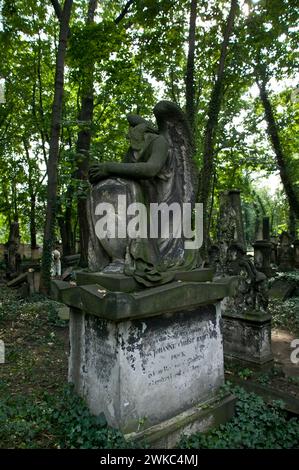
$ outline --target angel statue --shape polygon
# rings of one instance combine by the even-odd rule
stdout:
[[[94,271],[134,276],[135,280],[145,286],[159,285],[171,281],[176,271],[189,271],[199,266],[198,249],[186,249],[186,238],[184,234],[178,236],[176,223],[174,218],[169,222],[167,236],[161,233],[161,223],[154,231],[147,223],[153,214],[149,210],[144,217],[139,217],[136,224],[136,210],[142,212],[140,207],[160,207],[160,220],[172,213],[169,209],[175,202],[180,208],[187,202],[193,209],[195,202],[197,178],[196,168],[193,159],[193,147],[191,135],[185,115],[177,105],[168,101],[161,101],[153,108],[157,123],[157,128],[138,115],[128,115],[129,129],[128,134],[130,145],[122,163],[114,162],[95,163],[89,169],[89,179],[92,186],[88,206],[90,229],[89,258],[89,268]],[[115,234],[123,230],[125,223],[139,226],[135,236],[121,235]],[[106,227],[112,227],[104,236],[98,234],[97,225],[102,224],[105,218]],[[125,202],[131,209],[126,212],[119,206]],[[100,222],[98,216],[105,212],[106,216]],[[151,236],[154,232],[159,236]]]

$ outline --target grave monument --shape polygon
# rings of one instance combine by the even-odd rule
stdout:
[[[224,279],[228,276],[238,276],[238,285],[234,295],[226,298],[222,301],[223,333],[224,341],[224,353],[227,360],[259,368],[271,366],[273,359],[271,349],[271,316],[267,313],[268,297],[268,283],[266,275],[259,271],[251,259],[246,253],[241,206],[240,191],[227,191],[221,195],[220,206],[219,226],[218,259],[215,255],[217,246],[214,247],[214,254],[211,260],[216,268],[215,280]]]
[[[143,438],[156,447],[173,447],[183,432],[189,434],[199,430],[203,431],[232,417],[234,400],[230,395],[224,396],[219,392],[224,380],[220,301],[234,293],[236,279],[232,277],[213,281],[214,269],[201,267],[196,230],[180,230],[180,216],[184,217],[184,229],[195,215],[194,227],[198,222],[195,200],[197,176],[192,157],[193,149],[191,135],[184,113],[174,104],[163,100],[154,109],[157,127],[139,116],[128,115],[130,147],[122,162],[93,163],[89,171],[91,185],[88,207],[90,236],[89,255],[89,269],[78,273],[76,287],[61,281],[52,281],[52,296],[70,306],[70,339],[69,380],[74,383],[76,391],[85,399],[92,413],[96,415],[104,413],[109,424],[135,439]],[[158,208],[159,218],[152,221]],[[183,214],[185,207],[191,211]]]
[[[21,257],[19,253],[20,239],[19,223],[15,221],[15,222],[11,223],[10,228],[9,237],[7,242],[5,245],[6,250],[5,253],[6,274],[7,280],[16,277],[20,273]]]
[[[289,233],[285,231],[284,230],[279,237],[280,241],[278,249],[278,260],[279,264],[278,267],[280,271],[290,271],[294,269],[294,256],[293,239]]]
[[[254,260],[255,266],[257,270],[263,273],[268,277],[272,277],[273,273],[271,266],[271,255],[273,246],[270,240],[270,221],[269,217],[263,217],[263,240],[257,240],[253,243],[254,251]]]

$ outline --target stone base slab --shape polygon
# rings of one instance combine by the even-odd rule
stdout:
[[[86,285],[97,284],[102,286],[109,291],[127,292],[127,293],[144,290],[144,286],[137,283],[133,277],[122,274],[118,274],[116,273],[112,274],[101,272],[94,272],[82,271],[77,273],[77,281],[78,285]],[[202,268],[198,269],[195,269],[191,271],[178,271],[174,272],[174,281],[195,282],[199,282],[212,281],[214,273],[214,270],[210,268]]]
[[[149,428],[144,431],[140,431],[125,435],[125,439],[140,442],[144,442],[152,448],[159,449],[168,449],[175,448],[179,441],[182,435],[189,436],[198,432],[206,432],[212,428],[223,424],[234,416],[236,398],[232,395],[227,395],[224,397],[219,396],[200,404],[170,419]]]

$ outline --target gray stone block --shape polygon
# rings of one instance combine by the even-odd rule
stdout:
[[[273,357],[271,347],[271,315],[265,315],[261,316],[257,315],[239,315],[225,312],[223,315],[223,327],[224,349],[224,354],[226,359],[232,359],[247,364],[256,365],[257,367],[262,366],[267,363],[272,363]]]
[[[71,308],[70,325],[70,340],[71,348],[69,366],[69,380],[74,383],[78,393],[84,397],[92,413],[98,415],[103,411],[109,424],[118,428],[127,433],[139,430],[141,424],[146,428],[162,422],[216,395],[224,381],[222,336],[220,328],[220,303],[216,305],[207,305],[188,310],[165,314],[156,317],[116,322],[86,314],[77,309]]]

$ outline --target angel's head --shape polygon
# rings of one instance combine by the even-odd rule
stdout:
[[[128,133],[128,138],[130,142],[132,149],[139,151],[143,150],[147,144],[148,137],[152,135],[157,135],[157,130],[153,127],[151,123],[137,115],[128,115],[127,118],[130,125]]]

